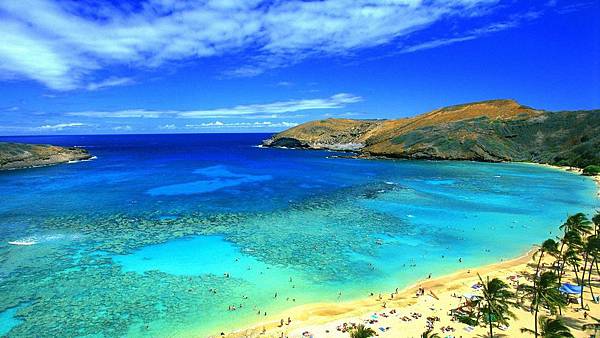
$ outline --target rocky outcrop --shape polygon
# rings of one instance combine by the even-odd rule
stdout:
[[[63,147],[48,145],[30,144],[14,143],[0,142],[0,170],[18,169],[25,168],[51,165],[73,161],[86,160],[92,157],[85,149],[73,147]]]
[[[339,119],[322,120],[309,122],[282,132],[263,142],[263,146],[294,148],[326,149],[342,151],[356,151],[362,149],[365,145],[363,136],[384,122],[383,120],[361,120]]]
[[[345,150],[356,151],[360,157],[373,156],[395,158],[490,161],[523,161],[576,166],[581,167],[600,163],[600,110],[580,111],[548,112],[524,106],[513,100],[491,100],[442,108],[414,117],[395,120],[375,120],[369,121],[333,119],[308,122],[275,135],[264,142],[264,146],[282,146],[299,148]]]

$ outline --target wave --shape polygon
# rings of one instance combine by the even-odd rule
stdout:
[[[24,238],[26,239],[22,239],[13,241],[9,241],[8,244],[12,245],[23,246],[28,246],[33,245],[38,243],[38,241],[32,238]]]
[[[58,234],[53,234],[51,235],[35,235],[26,237],[11,241],[8,241],[8,244],[12,245],[21,246],[29,246],[46,242],[58,241],[63,240],[76,240],[82,237],[77,234],[72,235]]]
[[[94,160],[98,159],[97,158],[97,156],[93,156],[87,159],[77,160],[71,160],[66,163],[70,164],[82,162],[86,162]]]

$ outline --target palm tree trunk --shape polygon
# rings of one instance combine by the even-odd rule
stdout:
[[[588,287],[589,287],[592,298],[592,299],[596,299],[595,298],[593,291],[593,287],[591,281],[591,277],[593,269],[594,263],[596,260],[596,258],[594,257],[590,265],[590,267],[588,273]]]
[[[576,281],[578,285],[581,285],[580,280],[578,276],[578,268],[576,264],[575,263],[571,264],[573,265],[574,272],[576,277]]]
[[[561,259],[561,261],[559,265],[557,273],[559,277],[559,285],[562,277],[562,273],[564,268],[564,259]],[[561,245],[558,257],[563,257],[564,240],[565,240],[563,236],[563,240],[561,241]]]
[[[539,274],[540,267],[542,258],[544,254],[544,251],[541,251],[540,256],[538,260],[538,261],[536,269],[536,275],[534,281],[537,281],[535,280],[539,277],[538,273]]]
[[[566,260],[563,258],[560,263],[561,263],[559,268],[558,277],[558,283],[561,284],[561,281],[564,274],[564,270],[566,265]]]
[[[585,256],[584,263],[582,271],[581,288],[580,297],[581,307],[583,310],[584,306],[583,295],[584,291],[585,281],[585,274],[587,266],[588,259],[588,255],[586,252]]]
[[[534,319],[535,320],[534,324],[534,328],[535,338],[539,337],[538,336],[538,317],[539,303],[539,299],[536,299],[536,305]],[[535,296],[538,297],[538,295]]]
[[[489,328],[490,338],[493,338],[493,329],[491,317],[491,314],[488,313]]]

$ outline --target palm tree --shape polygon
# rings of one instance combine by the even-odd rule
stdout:
[[[362,324],[359,324],[356,328],[350,331],[350,337],[353,338],[368,338],[376,335],[376,332],[370,328],[369,328]]]
[[[559,283],[560,283],[564,274],[564,270],[565,266],[573,257],[573,255],[578,256],[577,252],[583,243],[581,236],[578,231],[572,230],[568,230],[563,237],[561,241],[561,247],[560,252],[561,262],[558,273],[559,275]],[[566,243],[567,249],[563,253],[563,247]],[[579,282],[578,276],[577,278],[578,284]]]
[[[577,214],[569,216],[565,222],[559,228],[564,234],[561,240],[561,244],[559,252],[562,256],[564,246],[569,244],[569,239],[567,235],[570,233],[572,234],[570,235],[577,234],[581,237],[584,232],[589,229],[587,227],[589,223],[585,214],[581,213],[577,213]]]
[[[538,317],[540,305],[550,310],[551,314],[555,314],[557,310],[565,306],[566,303],[564,298],[558,289],[557,277],[555,273],[549,271],[542,273],[539,277],[535,276],[533,286],[527,285],[521,285],[520,288],[524,291],[525,295],[531,297],[531,306],[534,310],[535,318],[534,324],[535,328],[533,332],[538,336]]]
[[[581,307],[584,307],[583,295],[583,291],[585,283],[585,276],[588,260],[591,263],[589,271],[588,280],[588,284],[592,297],[594,297],[593,290],[591,283],[591,274],[593,267],[594,262],[596,259],[600,250],[600,239],[595,235],[593,235],[588,237],[582,248],[582,253],[584,256],[584,262],[582,272],[581,287],[580,299]]]
[[[539,320],[540,331],[539,335],[544,338],[574,338],[573,334],[571,333],[569,329],[560,318],[552,319],[542,316]],[[526,328],[522,328],[521,332],[535,333],[536,337],[538,336],[537,330],[536,332]]]
[[[564,231],[564,234],[570,230],[574,230],[582,235],[589,234],[592,230],[592,222],[590,222],[585,214],[581,213],[576,214],[568,217],[567,221],[562,225],[559,228]]]
[[[432,333],[432,330],[427,330],[421,334],[421,338],[440,338],[439,334],[437,333]]]
[[[597,211],[596,215],[593,216],[592,221],[594,225],[594,233],[599,236],[600,232],[600,211]]]
[[[510,306],[515,306],[515,303],[511,300],[515,295],[509,290],[509,286],[504,282],[497,278],[490,280],[488,276],[485,283],[479,274],[478,274],[480,281],[483,286],[483,298],[485,302],[482,309],[486,316],[489,324],[490,337],[493,337],[493,324],[494,318],[498,324],[508,325],[509,317],[515,318],[515,316],[509,309]]]
[[[593,216],[592,221],[594,225],[594,232],[596,236],[596,237],[600,237],[600,210],[597,210],[596,215]],[[596,259],[595,264],[597,273],[600,274],[600,270],[598,266],[598,260],[596,256]]]
[[[566,263],[570,264],[573,268],[575,275],[577,284],[581,286],[581,284],[578,272],[579,272],[579,267],[581,264],[581,258],[579,254],[579,248],[575,247],[569,247],[565,252],[564,257],[565,263]],[[564,270],[563,273],[564,275]]]
[[[542,259],[545,253],[547,253],[554,256],[558,254],[558,243],[552,239],[546,239],[539,248],[534,255],[534,260],[537,256],[538,260],[536,270],[536,276],[538,276]]]

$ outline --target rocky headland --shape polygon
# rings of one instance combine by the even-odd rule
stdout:
[[[92,158],[89,152],[85,149],[73,147],[64,147],[49,145],[0,142],[0,170],[5,170],[18,169],[51,165],[73,161],[86,160]]]
[[[373,157],[446,160],[469,160],[494,162],[511,161],[541,163],[582,168],[600,164],[600,110],[551,112],[524,106],[513,100],[502,99],[463,104],[437,109],[427,113],[408,118],[385,120],[328,119],[308,122],[281,132],[264,141],[262,146],[313,149],[321,149],[350,151],[359,157]]]

